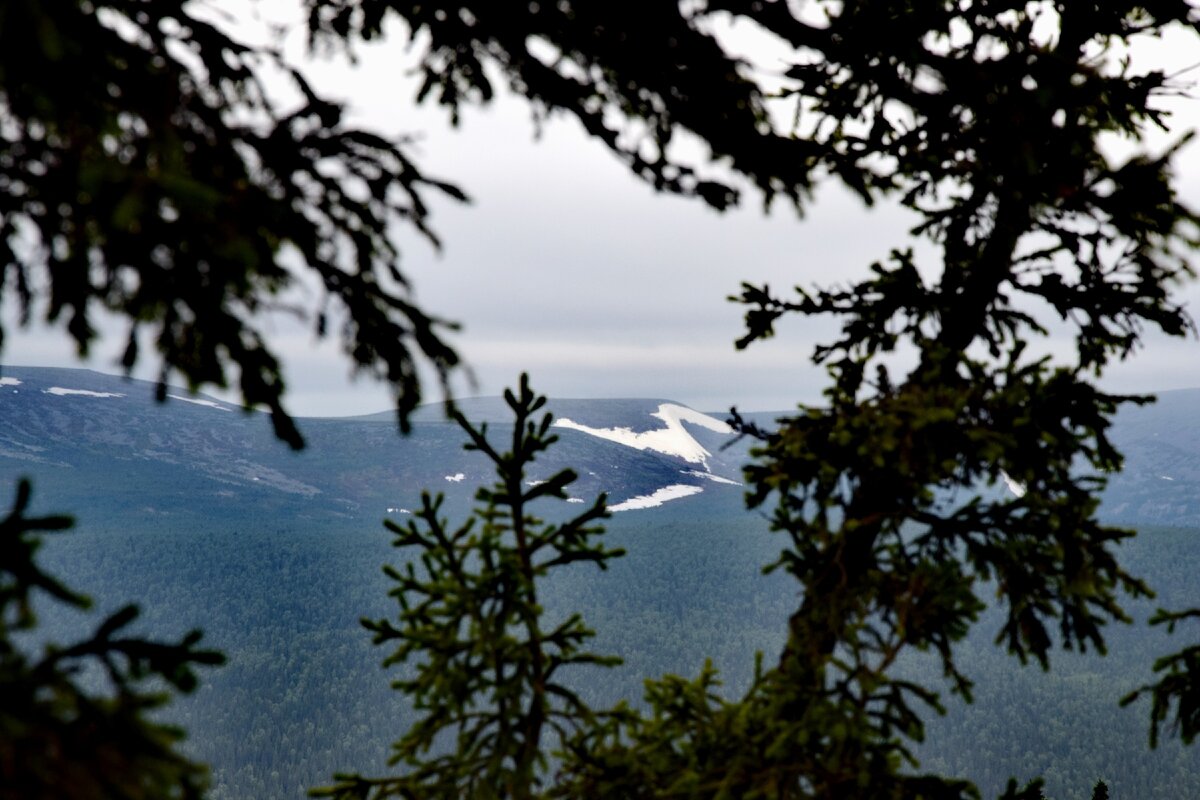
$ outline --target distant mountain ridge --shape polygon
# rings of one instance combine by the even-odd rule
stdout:
[[[373,520],[412,509],[424,488],[444,492],[452,502],[469,503],[476,486],[492,481],[490,466],[477,454],[462,451],[465,434],[445,418],[441,405],[422,407],[415,416],[412,436],[400,437],[392,413],[353,418],[307,418],[299,421],[309,447],[295,454],[274,438],[266,418],[211,397],[170,389],[166,403],[154,402],[155,384],[85,370],[7,366],[0,375],[0,477],[33,474],[41,484],[90,505],[101,501],[130,512],[235,514],[242,505],[313,519],[359,517]],[[706,491],[727,491],[731,502],[740,502],[740,472],[749,448],[721,421],[666,400],[570,400],[551,402],[561,442],[538,462],[528,479],[536,482],[569,465],[581,476],[572,488],[581,502],[605,491],[614,510],[641,509]],[[475,422],[485,421],[502,442],[511,423],[500,397],[463,400],[458,407]]]
[[[446,419],[442,403],[423,406],[413,415],[414,433],[399,437],[391,411],[361,417],[300,419],[309,447],[297,455],[276,440],[265,417],[212,397],[169,388],[167,403],[154,402],[155,384],[82,369],[7,367],[0,370],[0,478],[32,475],[58,495],[94,504],[97,494],[121,509],[171,514],[190,507],[195,512],[235,514],[242,505],[313,519],[377,518],[391,509],[412,509],[424,488],[446,493],[451,502],[469,504],[476,486],[492,481],[490,468],[477,454],[463,452],[464,433]],[[546,454],[528,479],[541,480],[561,468],[574,467],[581,476],[572,489],[581,501],[607,491],[612,508],[634,510],[708,491],[728,493],[730,503],[741,503],[741,470],[752,442],[736,439],[724,420],[664,399],[551,399],[547,407],[555,416],[560,443]],[[1116,417],[1110,436],[1127,458],[1122,473],[1110,476],[1101,515],[1118,524],[1200,525],[1200,389],[1162,392],[1154,405],[1123,408]],[[502,398],[459,399],[457,406],[471,421],[487,423],[498,436],[510,422]],[[760,424],[784,413],[751,415]]]

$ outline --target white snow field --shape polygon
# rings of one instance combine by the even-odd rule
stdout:
[[[619,503],[608,507],[609,511],[616,512],[645,509],[660,506],[669,501],[697,494],[703,491],[700,486],[677,484],[661,488],[649,495],[635,496]]]
[[[1024,497],[1027,492],[1026,487],[1012,478],[1006,473],[1001,470],[1001,476],[1010,492],[1018,499]]]
[[[211,400],[195,398],[191,398],[174,394],[168,394],[169,398],[193,404],[212,408],[224,411],[231,411],[231,409],[221,405]]]
[[[43,391],[43,393],[59,396],[84,396],[102,398],[118,398],[125,397],[123,393],[102,392],[80,389],[74,389],[55,386]]]
[[[663,403],[650,415],[664,421],[665,427],[643,432],[635,432],[629,427],[597,428],[583,425],[567,418],[558,418],[553,426],[576,430],[641,450],[651,450],[665,454],[680,457],[689,462],[703,464],[707,470],[707,459],[711,454],[692,437],[683,426],[684,421],[719,433],[730,434],[734,432],[727,423],[680,405]]]

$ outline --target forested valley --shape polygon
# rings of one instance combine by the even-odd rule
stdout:
[[[360,616],[385,617],[396,610],[379,567],[397,557],[382,526],[333,530],[275,516],[194,522],[182,530],[169,525],[90,526],[51,542],[45,562],[81,589],[113,606],[135,599],[144,609],[144,630],[166,635],[201,624],[208,643],[227,653],[229,665],[206,674],[200,689],[163,712],[188,730],[187,751],[213,766],[212,799],[297,798],[349,767],[370,774],[384,772],[390,743],[402,733],[409,718],[403,701],[387,684],[397,675],[378,666],[384,654],[357,623]],[[779,543],[764,520],[715,495],[610,519],[605,540],[629,550],[604,573],[580,567],[550,583],[547,614],[579,610],[598,632],[595,650],[624,657],[624,666],[578,678],[579,688],[597,708],[641,697],[643,679],[669,673],[692,675],[711,657],[732,697],[746,688],[757,650],[772,659],[781,645],[781,623],[795,603],[795,584],[780,574],[763,577],[759,569],[778,554]],[[1106,781],[1114,798],[1167,798],[1200,795],[1200,752],[1171,740],[1148,752],[1146,706],[1118,709],[1118,698],[1147,679],[1150,659],[1170,649],[1171,641],[1142,625],[1111,626],[1109,655],[1055,653],[1051,672],[1019,664],[992,644],[1000,615],[988,614],[961,648],[963,670],[978,683],[975,704],[951,703],[946,717],[932,717],[921,767],[973,779],[987,798],[997,796],[1010,778],[1046,777],[1046,796],[1058,800],[1087,800],[1097,779]],[[1156,604],[1179,605],[1190,599],[1200,550],[1200,530],[1151,527],[1122,549],[1134,574],[1153,576],[1160,597],[1132,608],[1141,622]],[[49,615],[41,634],[61,641],[82,630],[84,618]],[[915,659],[903,669],[928,680],[938,668]]]

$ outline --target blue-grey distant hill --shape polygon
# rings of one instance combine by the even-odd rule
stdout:
[[[80,369],[5,367],[0,376],[0,480],[30,475],[62,504],[73,504],[82,520],[120,510],[123,514],[241,516],[246,508],[306,521],[374,521],[417,505],[422,488],[445,493],[452,505],[468,503],[477,485],[491,480],[490,468],[478,454],[463,451],[464,436],[438,403],[417,409],[412,436],[400,436],[392,412],[345,418],[311,418],[300,420],[309,447],[296,454],[275,439],[265,416],[207,396],[172,388],[165,403],[156,403],[154,384]],[[702,463],[633,440],[668,427],[659,409],[679,406],[663,399],[552,399],[547,410],[576,426],[556,428],[561,440],[527,477],[536,481],[570,465],[581,477],[571,490],[582,500],[607,491],[611,506],[679,485],[726,496],[733,505],[741,502],[740,477],[751,442],[683,419],[677,437],[691,438],[705,453]],[[1130,524],[1200,526],[1200,389],[1162,392],[1156,404],[1122,409],[1110,434],[1127,459],[1123,471],[1111,477],[1102,510],[1108,520]],[[459,399],[457,406],[472,422],[488,422],[495,436],[506,438],[510,416],[501,397]],[[782,412],[746,415],[761,425],[770,425]],[[668,501],[689,502],[695,495]]]
[[[1200,526],[1200,388],[1160,392],[1155,403],[1140,407],[1126,407],[1120,411],[1112,430],[1112,440],[1126,458],[1121,474],[1112,477],[1102,510],[1107,518],[1125,523],[1185,526]]]
[[[8,366],[0,379],[0,479],[33,476],[41,494],[53,493],[57,503],[72,508],[82,521],[112,515],[238,517],[247,511],[315,522],[363,520],[376,524],[381,517],[401,515],[417,505],[423,488],[446,493],[451,506],[468,503],[478,485],[491,481],[491,466],[477,453],[463,451],[465,435],[438,404],[417,410],[411,436],[400,436],[392,413],[350,418],[306,418],[299,423],[309,445],[298,454],[274,439],[267,417],[213,398],[172,389],[164,403],[155,402],[154,384],[83,370]],[[697,415],[705,425],[656,417],[662,408],[683,408],[664,400],[562,400],[549,407],[567,427],[556,428],[560,441],[528,472],[528,481],[541,480],[568,466],[580,473],[570,492],[587,503],[604,491],[615,508],[675,486],[675,494],[694,493],[668,502],[685,502],[704,492],[726,495],[732,505],[741,502],[740,474],[750,445],[721,430],[722,420]],[[511,434],[511,417],[500,397],[462,400],[458,407],[474,422],[488,422],[493,437],[503,446]]]

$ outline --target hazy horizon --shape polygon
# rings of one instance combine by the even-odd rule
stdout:
[[[809,361],[813,346],[837,335],[835,319],[781,319],[776,337],[738,353],[732,344],[743,332],[741,307],[727,301],[745,280],[786,293],[789,287],[845,285],[897,246],[914,244],[921,272],[936,276],[936,253],[907,238],[914,218],[891,202],[868,209],[845,189],[826,180],[807,204],[803,220],[782,202],[764,214],[760,196],[747,188],[740,208],[720,214],[695,201],[655,193],[570,119],[555,116],[535,128],[527,104],[504,90],[488,108],[463,107],[461,126],[452,128],[443,109],[413,105],[418,79],[407,70],[414,54],[392,44],[363,46],[359,65],[304,56],[302,33],[294,31],[285,46],[320,91],[346,100],[353,121],[389,136],[414,135],[408,152],[427,174],[459,185],[473,200],[468,206],[430,195],[430,224],[443,243],[440,252],[410,229],[395,230],[403,254],[399,263],[424,311],[464,326],[448,337],[478,380],[472,385],[462,371],[452,379],[455,396],[496,396],[526,370],[535,389],[552,397],[665,397],[695,408],[786,409],[819,402],[828,376]],[[316,343],[310,327],[282,313],[269,317],[269,342],[283,362],[289,412],[299,417],[362,415],[390,407],[390,389],[371,379],[352,380],[349,360],[334,339]],[[19,329],[12,299],[0,307],[8,326],[0,361],[118,371],[127,323],[96,317],[102,335],[88,361],[79,361],[62,327]],[[1120,393],[1200,386],[1200,355],[1195,338],[1172,340],[1147,330],[1145,350],[1106,371],[1101,387]],[[1180,33],[1136,50],[1134,63],[1178,73],[1195,59],[1189,40]],[[1160,105],[1174,110],[1173,132],[1147,131],[1146,146],[1157,153],[1186,130],[1200,128],[1200,103],[1187,97],[1163,97]],[[1193,141],[1174,160],[1181,200],[1200,207],[1200,147]],[[239,35],[262,36],[288,2],[231,9]],[[1066,327],[1052,328],[1047,352],[1069,354],[1074,346]],[[158,367],[148,338],[134,377],[156,379]],[[1200,285],[1193,281],[1176,293],[1192,309],[1200,307]],[[311,308],[319,303],[319,292],[302,286],[290,297]],[[425,400],[439,400],[437,382],[426,369]],[[1123,158],[1133,151],[1114,137],[1109,149]]]

